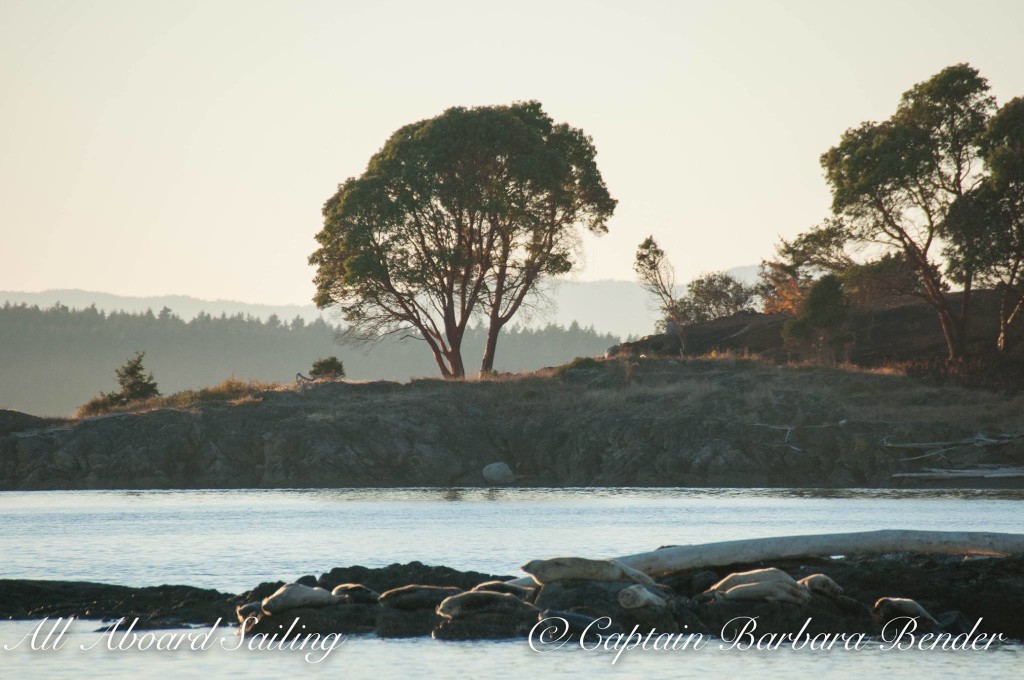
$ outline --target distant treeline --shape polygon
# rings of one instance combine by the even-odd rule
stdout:
[[[136,351],[146,351],[145,367],[153,373],[163,393],[206,386],[233,375],[243,379],[291,382],[297,372],[306,373],[315,359],[334,355],[343,361],[348,379],[406,380],[413,376],[436,376],[437,368],[422,341],[387,339],[366,349],[337,343],[339,329],[321,320],[307,323],[299,317],[285,322],[274,315],[265,320],[243,315],[214,317],[204,312],[187,322],[166,308],[157,313],[101,312],[92,307],[75,311],[59,304],[44,310],[36,306],[6,304],[0,308],[0,407],[42,415],[67,415],[101,391],[114,391],[114,370]],[[498,371],[522,371],[560,364],[579,356],[598,356],[621,339],[573,324],[566,328],[554,325],[536,329],[512,329],[502,333],[496,365]],[[465,355],[477,363],[482,353],[485,332],[480,328],[470,328],[466,336]]]

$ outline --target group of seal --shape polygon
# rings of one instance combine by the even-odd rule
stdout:
[[[677,597],[669,587],[655,582],[648,574],[615,560],[574,557],[558,557],[532,561],[522,566],[537,586],[500,581],[482,582],[468,591],[455,587],[410,584],[379,593],[361,584],[345,583],[330,589],[300,583],[286,583],[270,595],[237,608],[238,618],[243,627],[251,625],[254,619],[278,615],[294,609],[327,607],[333,605],[379,605],[388,611],[429,612],[441,623],[435,631],[452,636],[471,634],[474,626],[500,627],[503,621],[516,621],[517,630],[552,606],[550,600],[568,589],[604,588],[609,604],[625,617],[676,615],[679,606]],[[816,573],[797,579],[778,568],[763,568],[729,574],[692,599],[694,604],[711,606],[719,602],[761,602],[806,605],[816,595],[853,604],[852,599],[843,597],[843,588],[825,574]],[[883,596],[876,601],[872,610],[872,618],[881,626],[898,617],[913,617],[926,627],[939,627],[937,620],[915,600]],[[546,586],[554,588],[550,597],[537,594]],[[562,612],[574,619],[583,615],[573,612]]]

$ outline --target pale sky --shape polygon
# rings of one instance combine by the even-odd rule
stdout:
[[[683,280],[707,271],[754,263],[771,253],[778,236],[792,236],[826,216],[830,199],[817,160],[850,125],[891,115],[902,92],[950,64],[967,61],[982,71],[1000,102],[1024,93],[1024,2],[822,2],[435,2],[194,2],[0,1],[0,290],[80,288],[132,295],[176,294],[278,304],[310,302],[312,269],[305,263],[321,225],[320,207],[343,179],[361,173],[373,152],[401,125],[440,113],[446,108],[539,99],[554,118],[585,129],[598,147],[598,164],[619,206],[605,237],[587,240],[580,279],[630,279],[634,248],[650,232],[663,244]]]

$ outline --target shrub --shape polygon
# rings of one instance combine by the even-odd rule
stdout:
[[[346,377],[343,362],[333,356],[328,357],[319,359],[314,362],[310,371],[310,377],[314,379],[337,379]]]

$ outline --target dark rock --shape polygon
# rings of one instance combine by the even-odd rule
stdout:
[[[617,582],[577,581],[570,580],[544,585],[536,599],[536,606],[541,609],[552,609],[581,613],[595,618],[608,617],[615,623],[629,630],[635,625],[644,631],[655,629],[661,632],[679,632],[679,625],[676,620],[674,601],[663,607],[643,607],[632,609],[625,609],[618,602],[618,592],[635,584]]]
[[[526,637],[537,622],[538,610],[532,607],[517,610],[483,611],[454,619],[445,619],[434,628],[432,635],[435,639],[452,640],[508,639]]]
[[[434,628],[444,620],[431,609],[399,609],[388,607],[378,607],[376,622],[376,629],[377,635],[383,638],[399,638],[425,636],[429,636]]]
[[[284,639],[317,633],[322,635],[331,633],[348,634],[368,633],[375,630],[379,606],[373,605],[350,604],[350,605],[319,607],[304,607],[292,609],[273,615],[262,614],[250,620],[250,624],[245,631],[249,634],[279,634]]]
[[[417,561],[404,564],[394,564],[381,568],[370,568],[358,566],[336,568],[320,576],[317,583],[325,589],[332,590],[339,585],[349,583],[361,584],[380,593],[410,584],[457,587],[462,590],[470,590],[476,585],[486,581],[499,580],[510,580],[512,576],[499,576],[471,571],[460,571],[444,566],[429,566]]]
[[[295,583],[309,587],[318,587],[318,582],[316,577],[312,575],[306,575],[297,579]]]
[[[184,625],[212,625],[218,618],[230,623],[235,617],[232,596],[218,591],[184,586],[161,586],[140,588],[83,582],[18,580],[0,580],[0,619],[31,619],[66,616],[110,620],[122,618],[129,620],[139,618],[136,628],[173,627]]]

